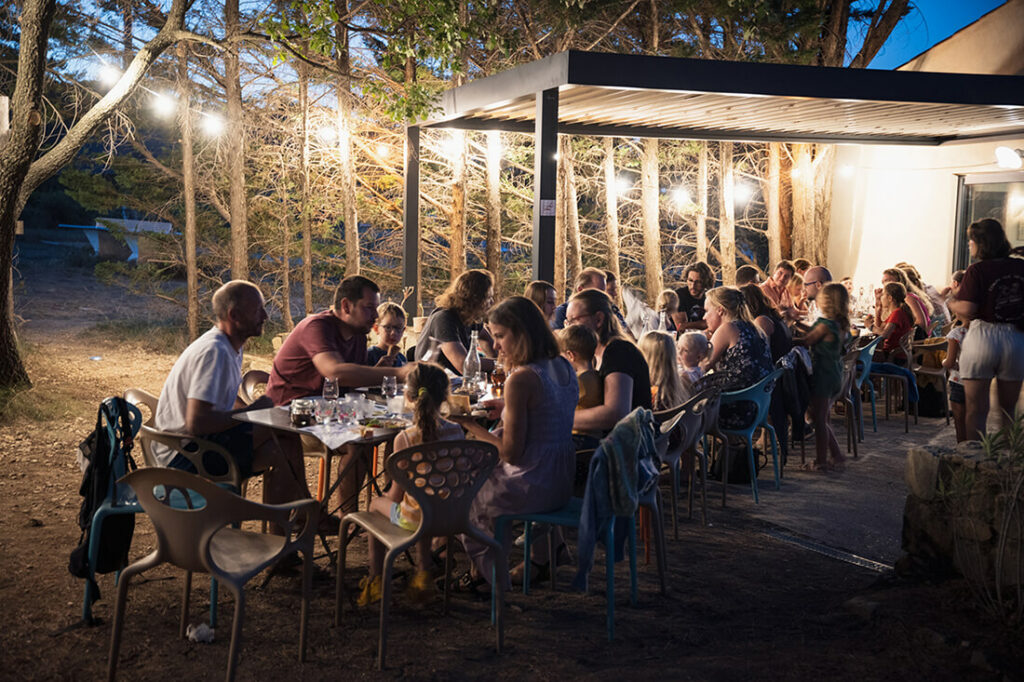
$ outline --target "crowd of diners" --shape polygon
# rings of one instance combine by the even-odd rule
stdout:
[[[616,278],[611,272],[588,266],[580,272],[566,301],[551,283],[534,280],[521,295],[495,302],[494,277],[485,270],[467,270],[453,279],[424,323],[409,358],[400,351],[408,323],[402,306],[381,300],[380,286],[365,276],[348,276],[338,284],[331,308],[304,318],[291,332],[275,356],[266,395],[247,407],[237,401],[244,342],[261,334],[266,315],[261,290],[246,281],[227,282],[212,297],[215,325],[181,354],[164,385],[155,419],[159,429],[203,435],[226,446],[246,475],[264,472],[268,502],[309,497],[299,438],[290,439],[232,419],[234,411],[287,404],[294,398],[320,394],[325,377],[336,379],[344,390],[377,385],[392,375],[403,384],[412,424],[395,438],[395,447],[470,437],[496,445],[501,460],[472,506],[472,522],[490,532],[499,514],[549,511],[566,504],[580,480],[577,452],[590,450],[634,409],[669,410],[710,385],[729,392],[757,384],[795,347],[805,347],[812,363],[806,419],[814,428],[816,456],[810,470],[841,470],[845,461],[829,423],[830,409],[842,382],[841,356],[850,345],[853,326],[883,338],[877,353],[888,362],[905,363],[899,339],[944,334],[950,343],[945,365],[950,371],[958,440],[984,434],[990,380],[997,379],[999,408],[1012,414],[1024,373],[1024,261],[1013,256],[1000,223],[986,218],[969,226],[970,252],[977,261],[940,289],[925,283],[912,265],[902,262],[880,273],[881,287],[854,293],[852,280],[834,281],[830,270],[802,259],[778,262],[761,282],[761,270],[748,264],[738,269],[734,283],[716,286],[716,275],[706,262],[688,265],[677,288],[647,294],[664,323],[636,340],[625,326]],[[500,360],[507,374],[501,397],[486,402],[490,423],[471,416],[452,416],[446,408],[452,376],[460,374],[469,354],[477,354],[484,374]],[[395,484],[371,506],[400,527],[415,528],[419,521],[417,505]],[[429,597],[434,591],[429,567],[441,550],[425,542],[417,551],[417,570],[408,588],[413,598]],[[471,564],[455,587],[474,590],[491,576],[486,548],[464,541]],[[369,574],[361,586],[360,604],[379,600],[381,549],[371,545]],[[719,420],[729,429],[751,420],[750,405],[724,405]],[[513,579],[559,559],[543,554],[537,566],[517,566]],[[168,454],[162,464],[188,469],[188,461]],[[337,517],[321,518],[322,530],[337,529]],[[360,485],[363,474],[355,467],[349,491]]]

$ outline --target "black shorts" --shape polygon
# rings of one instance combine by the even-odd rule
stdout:
[[[965,390],[963,384],[959,382],[950,381],[948,385],[949,397],[949,401],[952,403],[965,404]]]
[[[206,440],[210,441],[224,448],[232,457],[243,479],[253,476],[253,427],[251,423],[243,422],[225,431],[201,436]],[[213,476],[221,476],[227,473],[228,467],[216,453],[209,452],[204,454],[203,464],[209,474]],[[170,467],[188,471],[192,473],[198,473],[191,461],[178,453],[170,463]]]

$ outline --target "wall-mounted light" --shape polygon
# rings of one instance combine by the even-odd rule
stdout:
[[[1024,164],[1024,150],[1020,149],[1015,149],[1005,146],[1000,146],[995,149],[995,153],[997,165],[1001,168],[1010,169],[1020,169]]]

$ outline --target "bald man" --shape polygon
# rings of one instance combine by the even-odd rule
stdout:
[[[806,323],[813,323],[820,315],[819,309],[815,302],[816,295],[822,290],[824,286],[832,281],[832,276],[829,270],[822,266],[812,266],[805,272],[803,285],[804,289],[804,293],[808,302],[808,312],[805,318]]]

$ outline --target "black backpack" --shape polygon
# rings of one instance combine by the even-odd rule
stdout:
[[[95,564],[90,570],[88,553],[95,512],[111,497],[116,495],[115,472],[126,473],[137,468],[130,454],[133,443],[132,408],[122,397],[112,397],[103,401],[98,411],[95,429],[78,447],[87,464],[78,493],[83,497],[78,522],[82,531],[78,546],[71,552],[68,568],[72,575],[92,581],[92,593],[99,599],[99,591],[91,574],[117,572],[126,566],[135,524],[135,514],[114,514],[105,518],[102,524]],[[111,443],[111,431],[115,437]],[[123,466],[118,460],[123,458]]]

